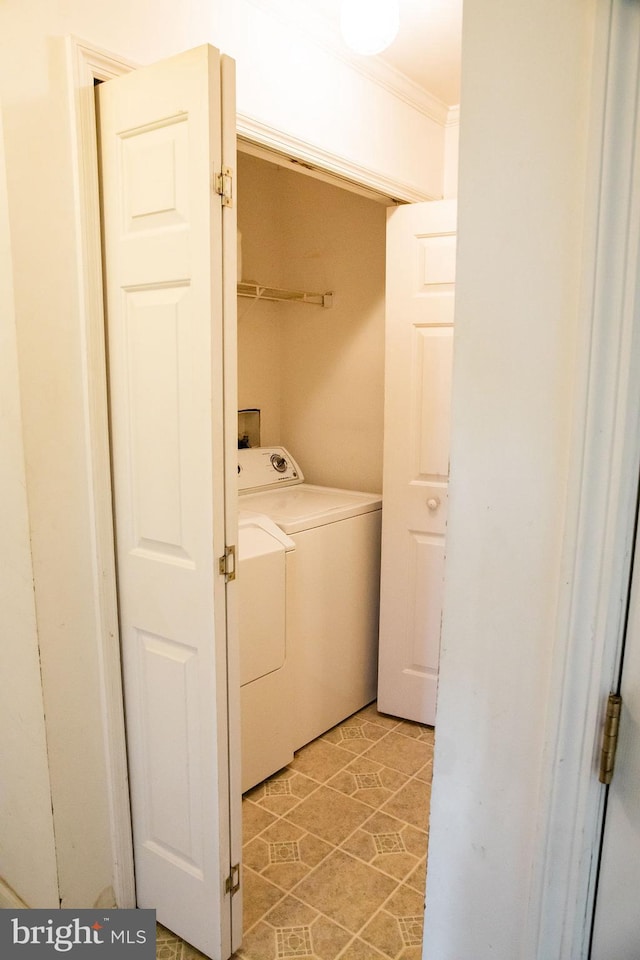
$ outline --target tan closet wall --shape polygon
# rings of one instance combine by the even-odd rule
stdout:
[[[355,489],[381,491],[382,463],[384,368],[384,292],[386,211],[383,205],[315,179],[243,154],[239,155],[239,193],[238,216],[242,238],[243,279],[316,292],[334,291],[334,305],[330,310],[307,304],[253,302],[239,297],[239,406],[262,408],[262,444],[282,442],[299,461],[309,482]]]

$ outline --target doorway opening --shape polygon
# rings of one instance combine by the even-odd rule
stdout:
[[[241,410],[260,411],[260,446],[282,445],[298,460],[307,481],[322,487],[381,492],[383,467],[385,324],[386,198],[368,198],[274,163],[274,156],[238,153],[238,226],[242,240],[240,285],[332,292],[332,305],[238,298],[238,401]],[[312,956],[323,936],[339,953],[353,941],[352,949],[382,949],[392,941],[394,952],[421,944],[428,829],[428,803],[433,751],[433,729],[384,715],[363,702],[363,708],[297,751],[287,766],[251,788],[243,798],[245,949],[276,957],[276,945],[288,929],[299,928]],[[345,671],[337,657],[332,668],[317,676],[325,702],[333,696],[332,687],[344,682]],[[344,889],[364,891],[350,905]]]

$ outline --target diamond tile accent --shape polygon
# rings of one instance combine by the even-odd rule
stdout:
[[[181,944],[179,940],[176,939],[171,941],[161,941],[156,943],[156,958],[160,960],[177,960],[178,952],[181,948]]]
[[[421,945],[422,941],[422,917],[419,916],[415,917],[400,917],[398,920],[403,940],[406,946]]]
[[[293,862],[300,861],[300,853],[299,846],[297,841],[283,841],[269,844],[269,859],[272,864],[276,863]]]
[[[354,778],[358,789],[364,789],[381,788],[384,786],[380,777],[377,772],[370,773],[354,774]]]
[[[406,848],[402,837],[398,832],[383,834],[374,834],[373,838],[378,854],[406,852]]]
[[[291,785],[289,780],[285,779],[280,779],[276,780],[270,780],[266,782],[265,787],[267,796],[274,796],[291,795]]]
[[[276,936],[277,958],[302,957],[312,955],[311,935],[309,927],[305,926],[300,927],[278,928],[276,931]]]
[[[343,740],[365,739],[364,732],[362,726],[350,725],[341,728],[340,732]]]

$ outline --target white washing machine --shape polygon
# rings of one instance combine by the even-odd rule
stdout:
[[[291,728],[290,705],[292,694],[286,631],[286,585],[290,556],[295,549],[294,542],[267,517],[240,510],[239,515],[238,550],[239,568],[238,575],[241,708],[242,758],[242,793],[288,764],[293,757],[293,736]]]
[[[291,667],[291,727],[294,751],[375,699],[377,679],[381,510],[381,495],[307,484],[297,463],[283,447],[263,447],[238,451],[240,508],[268,516],[296,545],[287,568],[286,597],[286,635]]]

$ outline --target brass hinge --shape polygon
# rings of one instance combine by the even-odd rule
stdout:
[[[227,546],[222,557],[219,558],[219,574],[225,577],[227,583],[236,579],[236,550],[235,546]]]
[[[226,879],[225,886],[225,892],[233,896],[240,890],[240,864],[231,865],[231,870],[229,875]]]
[[[622,702],[622,698],[615,694],[610,694],[608,699],[604,725],[600,764],[599,781],[606,785],[610,784],[613,776],[619,729],[619,724]]]
[[[223,206],[229,207],[233,206],[233,172],[230,167],[224,166],[221,172],[214,174],[215,192],[221,197]]]

